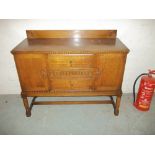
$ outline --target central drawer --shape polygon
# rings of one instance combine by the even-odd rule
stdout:
[[[57,67],[55,68],[64,67],[70,67],[77,68],[75,67],[79,68],[84,67],[84,68],[86,67],[87,68],[94,67],[94,55],[92,54],[49,54],[48,56],[49,68],[51,69]]]
[[[50,83],[50,88],[51,90],[64,91],[70,91],[68,90],[77,91],[88,91],[93,89],[94,83],[94,78],[96,74],[96,70],[94,66],[94,55],[92,54],[49,54],[48,57],[48,68],[49,72],[48,75]]]
[[[94,83],[92,82],[95,82],[91,79],[68,79],[70,80],[66,79],[53,79],[55,80],[51,80],[51,90],[58,91],[89,91],[93,90]]]

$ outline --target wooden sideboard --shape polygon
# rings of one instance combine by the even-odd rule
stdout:
[[[129,50],[117,37],[116,39],[117,30],[26,30],[27,38],[25,39],[11,51],[14,57],[21,87],[21,94],[26,112],[26,116],[31,116],[31,110],[33,105],[50,104],[103,104],[105,103],[113,105],[115,115],[119,115],[119,109],[122,92],[121,88],[122,84],[127,54],[128,54]],[[59,96],[63,97],[66,96],[108,96],[110,100],[96,101],[47,101],[36,101],[36,97],[46,97]],[[33,97],[32,102],[28,104],[28,97]],[[113,96],[116,96],[116,101],[114,101]]]

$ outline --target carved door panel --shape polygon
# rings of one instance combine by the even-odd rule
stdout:
[[[50,84],[51,90],[58,91],[90,91],[94,90],[94,75],[96,74],[96,70],[94,60],[94,55],[90,54],[49,54],[48,56],[48,60],[49,74]]]
[[[48,84],[48,80],[47,76],[42,75],[45,73],[47,73],[47,64],[46,60],[47,56],[44,54],[16,54],[15,57],[16,64],[19,76],[21,86],[23,91],[45,91],[49,90]]]
[[[95,90],[100,91],[102,91],[107,90],[105,91],[112,90],[117,90],[121,88],[122,78],[123,80],[124,67],[126,59],[126,55],[117,53],[106,53],[102,54],[99,54],[96,58],[96,67],[99,68],[99,74],[96,79],[95,82]]]

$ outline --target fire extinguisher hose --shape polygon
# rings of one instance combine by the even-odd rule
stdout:
[[[135,101],[135,88],[137,81],[140,77],[144,75],[148,75],[148,73],[143,73],[139,75],[134,82],[133,89],[133,104]]]

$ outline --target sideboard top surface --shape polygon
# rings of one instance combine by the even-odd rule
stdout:
[[[52,52],[59,52],[57,53],[66,52],[72,52],[72,53],[76,52],[80,53],[89,52],[124,52],[128,53],[129,49],[117,38],[116,37],[116,32],[118,31],[113,30],[109,30],[87,31],[60,31],[48,31],[31,30],[27,31],[27,38],[25,39],[15,47],[12,51],[12,53],[39,52],[39,53]],[[74,33],[74,32],[78,32],[79,33]]]

